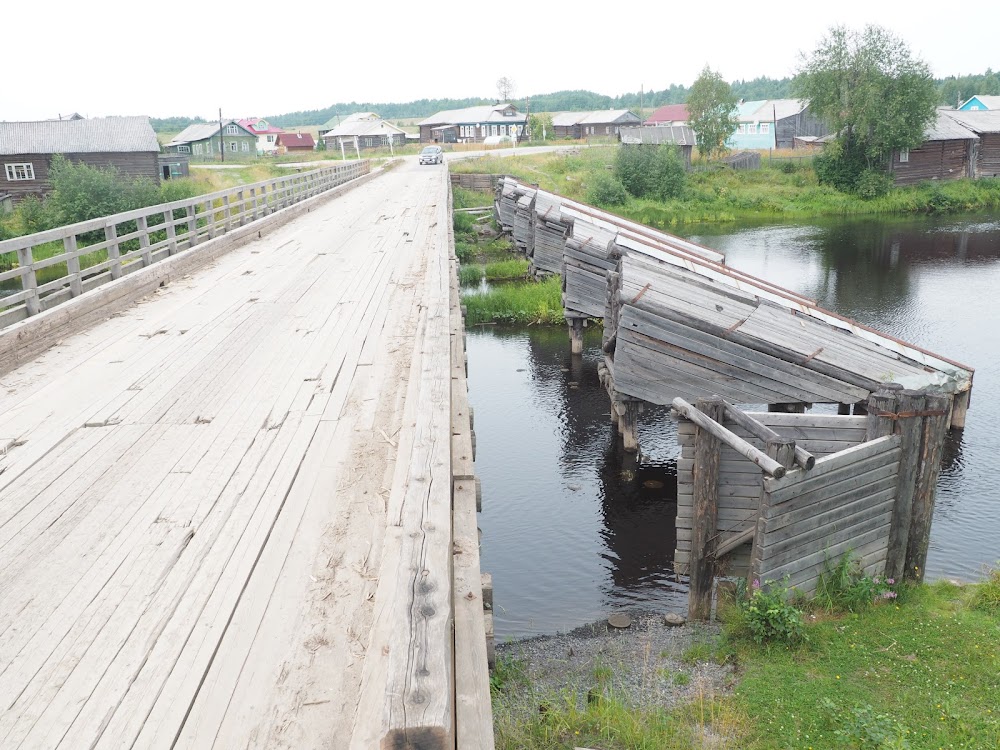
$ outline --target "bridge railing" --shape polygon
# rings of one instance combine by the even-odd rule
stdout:
[[[16,263],[0,264],[0,329],[27,318],[92,289],[181,252],[370,172],[371,161],[362,160],[239,186],[203,195],[90,220],[0,242],[0,260],[16,258]],[[19,290],[12,284],[16,280],[21,281]]]

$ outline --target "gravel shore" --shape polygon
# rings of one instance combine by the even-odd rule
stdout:
[[[728,692],[733,682],[733,667],[712,662],[710,644],[720,632],[716,625],[702,624],[666,625],[662,613],[630,612],[631,626],[624,629],[610,627],[606,619],[567,633],[501,644],[497,646],[498,659],[518,660],[527,670],[527,687],[504,694],[504,707],[513,713],[538,711],[539,705],[557,696],[575,696],[581,706],[589,694],[610,695],[628,705],[636,707],[669,707],[695,697]]]

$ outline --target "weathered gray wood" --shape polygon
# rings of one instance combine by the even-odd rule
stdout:
[[[901,385],[890,383],[883,386],[877,391],[869,396],[866,435],[866,440],[870,441],[893,434],[895,430],[895,416],[898,406],[898,394],[903,389]]]
[[[775,495],[784,488],[796,485],[806,476],[810,479],[815,479],[823,476],[828,473],[850,467],[858,462],[880,456],[887,451],[898,450],[900,439],[896,436],[888,436],[878,440],[861,444],[832,455],[819,459],[814,467],[807,475],[801,470],[794,470],[782,477],[765,478],[765,486],[768,491]]]
[[[886,475],[880,480],[867,482],[856,477],[817,489],[795,498],[795,503],[784,503],[772,506],[769,513],[765,515],[766,529],[769,533],[777,532],[790,525],[811,522],[829,512],[843,508],[860,511],[873,497],[894,496],[898,473],[896,466],[886,466],[877,473]]]
[[[724,415],[723,401],[717,398],[700,400],[697,405],[697,413],[701,419],[694,421],[699,428],[695,438],[696,449],[693,481],[694,495],[694,506],[692,549],[694,553],[689,582],[689,620],[706,620],[710,618],[712,593],[715,570],[714,561],[710,555],[709,545],[716,533],[718,501],[717,493],[721,444],[716,430],[706,429],[704,425],[718,426]],[[681,403],[691,414],[696,411]]]
[[[943,445],[947,435],[949,397],[929,394],[925,398],[925,413],[929,413],[923,420],[919,460],[913,498],[912,513],[905,559],[904,578],[918,582],[923,580],[934,508],[937,481],[940,470]]]
[[[888,553],[885,565],[886,576],[902,580],[904,570],[920,455],[923,418],[915,415],[925,410],[925,394],[920,391],[904,390],[899,394],[898,407],[900,417],[896,422],[895,428],[901,439],[901,452],[896,499],[891,526]]]
[[[778,433],[773,430],[746,413],[727,402],[726,407],[727,416],[740,426],[759,439],[766,441],[780,439]],[[793,440],[795,462],[807,470],[813,468],[816,458],[800,447]],[[784,464],[781,459],[776,457],[779,462]]]
[[[952,406],[950,427],[953,429],[964,429],[966,424],[967,414],[971,401],[971,387],[954,395]]]
[[[823,563],[826,558],[835,559],[848,550],[856,550],[878,540],[886,544],[889,531],[889,525],[887,520],[884,525],[844,539],[838,543],[804,556],[797,557],[793,561],[774,567],[764,565],[758,574],[762,579],[779,580],[785,575]]]
[[[709,418],[693,408],[685,400],[677,398],[673,400],[672,405],[675,410],[684,417],[695,423],[699,428],[710,433],[718,440],[728,445],[739,453],[755,463],[771,476],[779,478],[785,475],[785,467],[759,450],[721,426],[717,421]]]

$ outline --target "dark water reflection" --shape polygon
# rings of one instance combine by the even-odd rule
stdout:
[[[494,574],[497,634],[502,637],[549,633],[589,623],[621,605],[683,610],[685,590],[672,579],[675,504],[674,460],[679,452],[672,422],[661,409],[641,418],[642,462],[630,465],[612,436],[607,396],[597,382],[598,338],[590,331],[583,358],[572,358],[565,331],[530,328],[518,331],[478,330],[469,333],[470,396],[476,411],[477,471],[484,483],[483,569]],[[965,433],[954,433],[946,446],[928,562],[928,575],[973,578],[984,564],[1000,559],[1000,490],[992,472],[1000,450],[1000,384],[995,363],[1000,357],[1000,250],[1000,220],[979,218],[915,221],[863,221],[768,227],[690,236],[727,253],[730,264],[816,299],[823,306],[977,368],[973,401]]]

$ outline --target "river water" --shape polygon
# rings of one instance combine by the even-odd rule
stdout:
[[[571,357],[566,330],[533,328],[506,330],[487,327],[469,331],[469,389],[476,420],[477,470],[484,487],[482,567],[494,575],[497,636],[518,637],[563,631],[594,621],[616,608],[686,609],[686,589],[672,573],[676,443],[673,423],[662,408],[641,417],[641,462],[630,462],[612,436],[607,395],[598,384],[599,331],[588,331],[583,357]],[[819,224],[751,227],[689,234],[692,239],[725,252],[729,264],[816,299],[822,306],[976,368],[972,404],[966,430],[951,434],[944,455],[927,568],[929,577],[975,578],[984,565],[1000,560],[1000,488],[993,472],[1000,448],[1000,308],[1000,219],[979,217],[893,221],[842,221]]]

